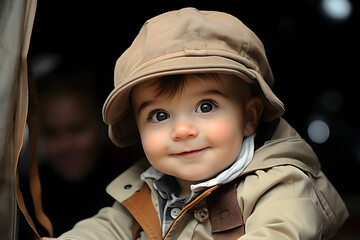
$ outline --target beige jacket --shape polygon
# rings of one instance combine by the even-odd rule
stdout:
[[[238,202],[245,224],[245,235],[241,236],[241,240],[252,239],[325,239],[333,236],[348,216],[347,209],[339,195],[321,171],[317,157],[311,148],[285,120],[281,120],[271,140],[266,142],[262,147],[256,150],[253,160],[239,177],[244,176],[237,189]],[[62,235],[59,239],[74,239],[78,240],[101,239],[132,239],[133,217],[127,209],[129,209],[138,219],[153,213],[158,217],[150,221],[145,219],[143,228],[147,233],[141,232],[139,239],[159,239],[159,214],[157,194],[150,179],[145,180],[150,193],[148,202],[143,197],[136,199],[138,194],[145,189],[139,176],[150,165],[143,161],[136,164],[117,178],[108,186],[107,191],[116,201],[112,207],[105,208],[92,218],[79,222],[72,230]],[[183,210],[174,221],[165,235],[163,239],[212,239],[210,221],[200,221],[196,213],[198,208],[206,208],[206,199],[217,186],[207,190],[187,206]]]

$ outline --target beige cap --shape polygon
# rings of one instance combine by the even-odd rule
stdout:
[[[136,125],[130,109],[129,93],[134,86],[147,80],[167,75],[198,73],[218,73],[233,74],[250,83],[258,82],[262,92],[261,94],[264,102],[264,110],[261,121],[270,121],[281,116],[284,112],[284,107],[282,103],[271,90],[274,80],[262,43],[257,36],[238,19],[226,13],[211,11],[202,11],[192,8],[185,8],[180,10],[165,13],[148,20],[144,25],[130,47],[124,52],[116,62],[114,80],[115,87],[108,97],[103,107],[103,119],[109,126],[109,135],[112,141],[119,147],[123,147],[133,144],[138,136]]]

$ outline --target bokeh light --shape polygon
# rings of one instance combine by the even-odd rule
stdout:
[[[317,119],[310,122],[310,124],[308,126],[307,132],[310,139],[315,143],[320,144],[325,143],[328,139],[330,135],[330,129],[328,125],[328,124],[321,120]]]
[[[352,12],[352,5],[350,1],[348,0],[322,0],[321,5],[322,10],[325,15],[333,20],[338,21],[343,21],[349,18]]]

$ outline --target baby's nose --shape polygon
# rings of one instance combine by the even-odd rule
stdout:
[[[182,121],[175,124],[175,125],[171,136],[174,141],[178,141],[183,140],[190,138],[194,138],[198,136],[199,132],[197,127],[193,124],[192,124],[190,120],[184,120]]]

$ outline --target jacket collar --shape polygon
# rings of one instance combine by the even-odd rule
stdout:
[[[145,158],[137,162],[127,170],[120,175],[116,178],[108,185],[106,189],[107,193],[113,197],[113,198],[119,202],[123,202],[129,198],[135,193],[140,190],[144,183],[140,178],[141,173],[148,169],[150,165]],[[153,187],[149,185],[150,189]]]
[[[257,170],[269,168],[282,165],[292,165],[305,171],[311,173],[314,177],[319,173],[321,166],[318,158],[309,144],[304,141],[300,136],[285,120],[281,118],[277,127],[270,141],[265,142],[263,146],[256,150],[253,159],[241,175],[243,175]]]

